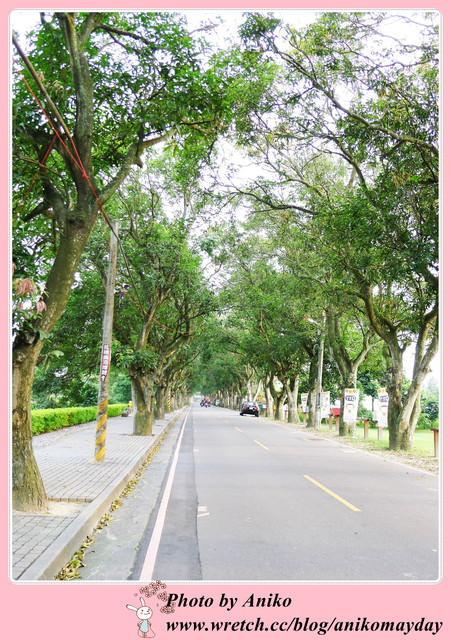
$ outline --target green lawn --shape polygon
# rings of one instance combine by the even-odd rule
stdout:
[[[428,430],[417,430],[414,435],[414,444],[412,453],[421,456],[434,456],[434,435],[432,431]],[[371,443],[372,445],[381,449],[388,449],[389,437],[388,429],[382,429],[381,440],[378,440],[378,427],[369,427],[368,432],[368,437],[366,441]],[[360,426],[358,422],[355,433],[356,439],[364,441],[364,431],[363,422]],[[320,431],[327,432],[329,431],[329,422],[324,421],[321,425]],[[333,423],[333,430],[335,430],[335,420]]]

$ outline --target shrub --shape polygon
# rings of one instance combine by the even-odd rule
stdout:
[[[32,411],[32,431],[33,435],[57,430],[66,427],[89,422],[96,420],[97,414],[97,405],[90,407],[75,407],[51,409],[41,409]],[[121,414],[123,410],[127,405],[123,404],[108,405],[108,417],[113,417]]]
[[[372,411],[369,410],[364,408],[360,408],[359,411],[359,419],[362,420],[367,419],[372,420]]]

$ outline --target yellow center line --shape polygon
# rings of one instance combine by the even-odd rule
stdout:
[[[235,430],[237,430],[239,432],[243,432],[240,428],[236,427],[235,426]]]
[[[308,475],[304,475],[305,478],[318,487],[327,493],[346,506],[350,509],[356,512],[360,512],[360,509],[359,509],[324,486],[309,476]]]
[[[268,450],[270,449],[258,441],[256,440],[254,440],[254,442],[266,450]]]

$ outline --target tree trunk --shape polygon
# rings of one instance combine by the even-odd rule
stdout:
[[[340,314],[336,312],[333,305],[329,305],[327,316],[327,323],[330,352],[339,371],[342,384],[340,399],[340,403],[341,409],[339,423],[339,436],[346,436],[353,435],[355,428],[355,423],[345,423],[343,419],[344,396],[346,388],[356,388],[358,368],[369,352],[372,347],[370,340],[371,336],[371,332],[369,331],[362,333],[362,344],[359,353],[353,358],[348,350],[345,346],[342,339],[343,332]]]
[[[297,402],[298,398],[299,376],[295,376],[289,380],[285,387],[286,392],[288,401],[288,422],[294,424],[300,424]]]
[[[416,362],[413,374],[413,378],[406,397],[403,404],[402,399],[402,359],[401,362],[401,372],[397,371],[392,367],[392,380],[388,390],[390,395],[392,389],[395,388],[394,395],[397,400],[390,416],[390,402],[391,398],[389,395],[389,416],[390,448],[398,448],[402,450],[412,450],[413,446],[413,438],[419,415],[421,411],[421,391],[424,380],[429,371],[429,366],[438,349],[438,337],[434,335],[425,353],[423,351],[423,346],[421,338],[417,344]],[[391,420],[396,420],[396,423],[391,424]],[[399,367],[399,358],[397,361],[397,367]],[[401,395],[401,402],[398,401]],[[398,386],[395,389],[396,382]]]
[[[409,450],[408,422],[400,423],[400,419],[403,409],[402,393],[403,379],[402,350],[394,344],[389,344],[391,359],[391,372],[389,381],[387,385],[387,390],[389,395],[388,414],[389,442],[389,448],[395,450]]]
[[[252,390],[253,386],[253,382],[252,378],[248,378],[246,382],[246,400],[252,401],[253,397],[253,392]]]
[[[283,421],[284,420],[283,411],[283,406],[285,399],[285,394],[281,395],[278,394],[275,399],[275,406],[274,419],[279,421]]]
[[[315,381],[313,388],[311,387],[308,394],[308,402],[307,400],[308,408],[308,416],[307,427],[313,429],[314,429],[315,425],[316,403],[316,398],[317,386]]]
[[[274,419],[281,421],[283,420],[282,409],[286,397],[286,393],[283,387],[279,392],[275,389],[273,376],[271,378],[269,384],[271,394],[274,401],[275,407]]]
[[[402,359],[403,353],[401,349],[395,347],[395,345],[389,345],[391,356],[391,374],[387,389],[389,395],[388,416],[389,440],[389,448],[395,450],[411,450],[413,446],[413,437],[419,413],[418,403],[420,402],[421,392],[421,387],[428,370],[427,366],[424,370],[421,368],[415,373],[406,398],[404,402],[402,397],[403,391],[403,368]]]
[[[97,205],[90,207],[86,205],[85,213],[77,212],[67,212],[67,218],[57,253],[46,283],[44,298],[47,308],[35,323],[34,336],[25,335],[25,331],[18,334],[15,339],[13,349],[12,385],[14,389],[12,407],[13,424],[12,435],[12,455],[13,481],[12,504],[15,509],[27,511],[45,510],[45,494],[42,481],[34,456],[32,448],[31,413],[31,397],[35,366],[45,340],[37,338],[49,334],[61,316],[68,300],[80,257],[88,239],[95,220]]]
[[[388,412],[389,448],[393,450],[410,450],[412,446],[414,429],[418,415],[417,400],[425,377],[429,371],[431,361],[438,349],[438,303],[427,313],[421,316],[417,337],[413,378],[404,407],[402,397],[403,369],[402,362],[404,349],[400,345],[398,339],[397,328],[385,319],[380,320],[376,312],[373,297],[372,286],[359,276],[361,283],[360,287],[369,320],[376,333],[383,339],[387,346],[391,357],[391,373],[387,388],[389,396]]]
[[[257,402],[257,399],[260,394],[261,394],[262,386],[262,380],[260,379],[259,378],[256,390],[253,394],[252,398],[251,399],[253,402]]]
[[[308,406],[308,416],[307,427],[313,429],[314,429],[315,425],[316,402],[317,384],[317,367],[316,363],[312,360],[310,364],[309,371],[309,387],[307,404]]]
[[[131,376],[131,380],[133,391],[133,395],[135,402],[134,429],[134,435],[152,435],[153,419],[154,392],[153,387],[146,376],[135,374]]]
[[[47,498],[43,483],[32,449],[31,398],[31,392],[36,362],[42,347],[42,341],[34,345],[24,346],[14,350],[12,368],[12,505],[15,510],[29,512],[46,510],[47,506]]]
[[[421,389],[420,391],[417,395],[417,396],[414,407],[411,414],[409,429],[412,433],[413,434],[416,428],[421,411]]]
[[[168,389],[158,384],[155,389],[155,403],[154,414],[156,419],[162,419],[165,417],[166,409],[166,403],[168,395]]]
[[[241,383],[236,386],[236,392],[234,398],[234,409],[238,410],[240,409],[242,404],[246,399],[243,395],[243,386]]]
[[[265,381],[265,387],[266,409],[266,417],[271,418],[269,419],[274,419],[274,400],[271,394],[270,388],[269,385],[269,381]]]
[[[404,403],[402,398],[403,388],[403,379],[402,350],[391,349],[392,360],[391,375],[387,388],[389,395],[388,415],[389,435],[389,448],[410,451],[413,446],[413,437],[420,411],[419,403],[421,396],[421,388],[425,377],[429,369],[426,362],[415,372]]]

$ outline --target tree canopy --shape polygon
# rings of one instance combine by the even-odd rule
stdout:
[[[113,363],[121,380],[130,378],[137,406],[136,433],[146,433],[171,393],[207,392],[227,399],[231,406],[250,395],[289,403],[289,420],[298,421],[298,393],[308,390],[312,417],[320,362],[323,366],[323,384],[337,396],[356,384],[361,370],[365,388],[388,387],[390,447],[409,448],[420,410],[421,389],[438,348],[439,290],[439,85],[438,20],[435,12],[323,12],[304,25],[289,22],[290,14],[247,12],[228,40],[217,22],[192,28],[183,12],[44,12],[23,49],[13,34],[12,136],[13,384],[13,502],[22,510],[46,504],[31,448],[31,402],[35,370],[34,397],[47,385],[57,395],[63,380],[72,380],[74,400],[82,386],[92,398],[90,378],[98,358],[110,220],[121,223],[114,332]],[[414,349],[414,371],[407,390],[404,383],[403,357]]]

